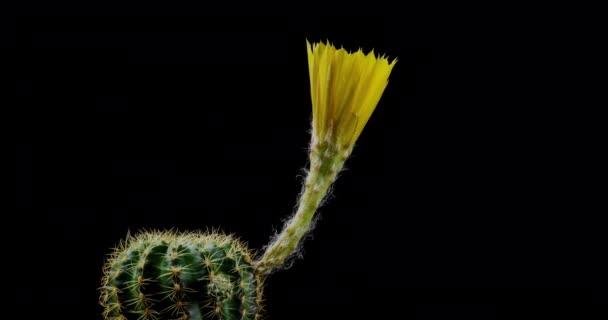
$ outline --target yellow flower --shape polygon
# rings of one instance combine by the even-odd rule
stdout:
[[[351,53],[342,48],[338,49],[329,43],[325,44],[321,42],[311,44],[307,41],[310,84],[313,112],[313,142],[320,142],[337,143],[339,148],[352,148],[377,105],[388,83],[388,77],[397,60],[393,59],[391,63],[384,56],[376,57],[373,51],[365,55],[360,48],[357,52]]]

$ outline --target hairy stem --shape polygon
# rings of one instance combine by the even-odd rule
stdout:
[[[327,194],[329,188],[336,178],[350,152],[351,148],[337,148],[336,145],[315,143],[311,148],[310,159],[310,168],[299,201],[298,209],[291,219],[286,223],[282,232],[268,246],[262,258],[256,262],[256,272],[264,274],[269,273],[275,268],[281,266],[298,247],[300,240],[306,235],[310,228],[315,213]]]

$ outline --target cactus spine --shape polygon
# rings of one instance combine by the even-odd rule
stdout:
[[[101,297],[101,303],[104,307],[104,318],[110,320],[143,320],[168,319],[215,320],[258,319],[261,310],[262,288],[262,280],[253,270],[251,253],[239,242],[231,237],[215,233],[206,234],[200,233],[145,232],[127,240],[128,241],[117,248],[105,265]]]

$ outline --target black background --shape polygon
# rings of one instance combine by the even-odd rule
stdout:
[[[535,317],[564,313],[591,320],[597,314],[595,307],[606,302],[599,292],[601,248],[599,214],[588,201],[599,194],[578,180],[585,173],[579,168],[586,146],[574,138],[582,120],[571,109],[572,94],[555,89],[553,77],[564,70],[552,68],[553,58],[545,53],[545,29],[520,29],[521,21],[497,27],[493,15],[477,20],[444,16],[417,17],[415,13],[379,17],[215,16],[186,11],[180,14],[40,14],[13,19],[17,72],[17,209],[35,245],[26,244],[27,285],[16,286],[20,311],[27,315],[42,310],[63,319],[101,319],[97,292],[104,257],[127,232],[147,228],[191,230],[215,226],[237,235],[253,248],[262,248],[293,209],[306,163],[311,112],[305,41],[329,40],[352,50],[360,47],[399,58],[383,98],[364,131],[311,237],[304,246],[304,259],[269,278],[265,292],[268,319],[482,319]]]

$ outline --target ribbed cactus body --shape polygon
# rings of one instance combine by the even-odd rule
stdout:
[[[261,310],[261,279],[254,273],[250,252],[236,240],[228,236],[213,233],[209,234],[195,233],[181,234],[165,232],[146,232],[127,240],[126,244],[119,246],[105,264],[103,283],[101,289],[101,304],[105,307],[104,317],[108,320],[161,320],[178,319],[201,320],[242,320],[257,319]]]

